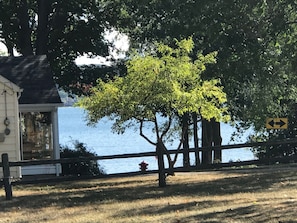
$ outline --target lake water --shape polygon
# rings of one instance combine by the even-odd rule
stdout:
[[[73,144],[73,141],[77,140],[85,144],[88,149],[100,156],[107,155],[112,155],[132,153],[148,152],[155,151],[155,147],[149,143],[139,135],[139,133],[131,129],[127,130],[122,136],[111,132],[111,127],[112,123],[106,119],[98,123],[94,128],[86,125],[84,110],[80,108],[70,107],[63,107],[58,110],[59,124],[59,136],[61,145],[68,145],[70,148]],[[157,161],[155,157],[145,157],[141,158],[120,159],[108,160],[99,161],[100,166],[102,167],[107,174],[139,171],[139,162],[145,161],[148,165],[148,170],[157,170]],[[254,159],[253,153],[248,149],[234,149],[223,151],[222,156],[223,162],[234,161],[241,160],[241,161]],[[235,131],[232,127],[226,124],[222,124],[221,127],[222,138],[223,138],[222,144],[224,145],[245,142],[246,138],[244,135],[241,140],[238,140],[234,142],[230,142],[231,135]],[[176,166],[182,166],[182,157],[180,153]],[[169,149],[176,149],[178,142],[174,142],[171,146],[168,146]],[[191,164],[194,164],[194,157],[191,155]],[[154,133],[150,133],[152,137]]]

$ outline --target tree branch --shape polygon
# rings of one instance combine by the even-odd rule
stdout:
[[[169,130],[171,126],[172,121],[172,117],[170,114],[169,119],[169,121],[167,126],[163,132],[162,132],[161,137],[162,139],[165,135]]]
[[[156,130],[157,139],[159,140],[161,138],[159,134],[159,129],[157,119],[155,114],[154,116],[154,122]]]
[[[143,123],[144,121],[143,120],[139,120],[140,122],[140,129],[139,127],[140,132],[140,136],[142,137],[151,144],[155,146],[158,144],[156,143],[155,143],[151,140],[145,135],[143,133]]]
[[[172,162],[173,162],[173,166],[176,162],[178,157],[179,152],[178,154],[178,151],[180,151],[182,145],[184,140],[185,129],[182,129],[182,133],[181,138],[179,144],[177,148],[177,151]]]

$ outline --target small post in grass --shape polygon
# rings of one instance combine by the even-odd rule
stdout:
[[[6,200],[11,200],[12,198],[12,191],[11,178],[10,173],[9,160],[8,155],[7,153],[3,153],[2,156],[3,174],[3,180],[6,197]]]

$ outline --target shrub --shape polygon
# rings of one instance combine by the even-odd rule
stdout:
[[[79,175],[77,176],[83,175],[94,176],[98,175],[102,175],[106,174],[104,172],[96,160],[91,160],[87,161],[83,161],[74,163],[63,163],[62,166],[62,174],[65,175]],[[67,147],[69,146],[61,146],[60,151],[61,149],[60,154],[61,158],[75,158],[90,157],[94,157],[98,155],[94,152],[92,152],[87,149],[85,144],[80,142],[76,140],[76,141],[73,142],[74,149]]]

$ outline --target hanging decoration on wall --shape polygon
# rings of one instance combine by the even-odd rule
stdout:
[[[5,112],[5,117],[4,122],[5,128],[4,133],[5,135],[9,135],[11,131],[10,131],[9,127],[10,123],[10,119],[9,121],[7,111],[8,110],[7,105],[7,91],[4,89],[2,93],[2,95],[4,95]]]

